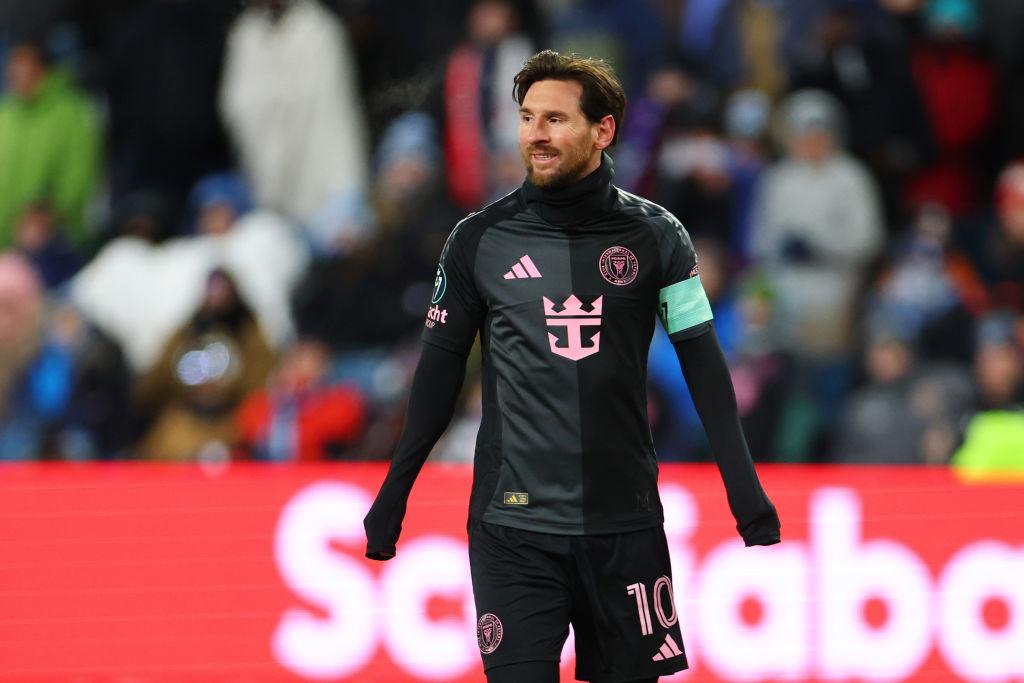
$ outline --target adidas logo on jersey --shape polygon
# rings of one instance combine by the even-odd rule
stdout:
[[[529,255],[524,255],[512,266],[511,270],[504,274],[504,280],[513,279],[542,278],[541,274],[533,262]]]
[[[659,652],[652,657],[652,661],[661,661],[684,655],[682,651],[670,634],[666,634],[665,641],[661,646]]]

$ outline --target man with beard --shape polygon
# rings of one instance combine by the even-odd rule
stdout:
[[[544,51],[530,58],[516,77],[514,92],[520,107],[519,145],[529,177],[518,190],[457,224],[443,249],[423,335],[424,347],[413,381],[406,423],[386,478],[365,520],[368,558],[382,560],[393,558],[413,480],[451,417],[464,374],[465,359],[479,332],[482,352],[483,417],[477,440],[469,515],[469,553],[478,618],[478,641],[489,683],[557,682],[559,653],[572,623],[576,634],[577,679],[599,682],[653,681],[686,667],[657,486],[657,463],[646,412],[646,360],[656,315],[669,332],[719,465],[737,528],[748,546],[779,542],[779,518],[759,482],[740,428],[730,376],[717,339],[689,236],[677,219],[657,205],[619,190],[612,183],[612,162],[604,151],[615,142],[625,106],[624,92],[605,62]]]

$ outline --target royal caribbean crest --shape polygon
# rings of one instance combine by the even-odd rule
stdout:
[[[628,285],[635,279],[638,273],[638,261],[634,253],[625,247],[615,246],[604,251],[599,260],[599,266],[601,274],[605,280],[614,285]]]

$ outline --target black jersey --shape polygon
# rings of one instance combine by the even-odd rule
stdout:
[[[423,335],[425,342],[466,354],[479,332],[482,348],[483,417],[477,440],[470,514],[475,519],[530,530],[563,534],[586,534],[630,531],[661,524],[663,513],[657,489],[657,464],[646,409],[646,365],[655,318],[659,316],[674,342],[709,330],[711,310],[698,278],[693,246],[680,221],[659,206],[612,186],[611,161],[605,156],[599,169],[582,181],[558,193],[541,190],[528,181],[516,191],[456,225],[443,251]]]

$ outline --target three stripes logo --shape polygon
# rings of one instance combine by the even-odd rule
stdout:
[[[524,255],[512,266],[511,270],[504,274],[504,280],[514,279],[541,278],[542,276],[540,272],[535,265],[529,255]]]
[[[659,652],[652,657],[652,661],[661,661],[684,655],[682,651],[670,634],[666,634],[665,641],[661,646]]]

